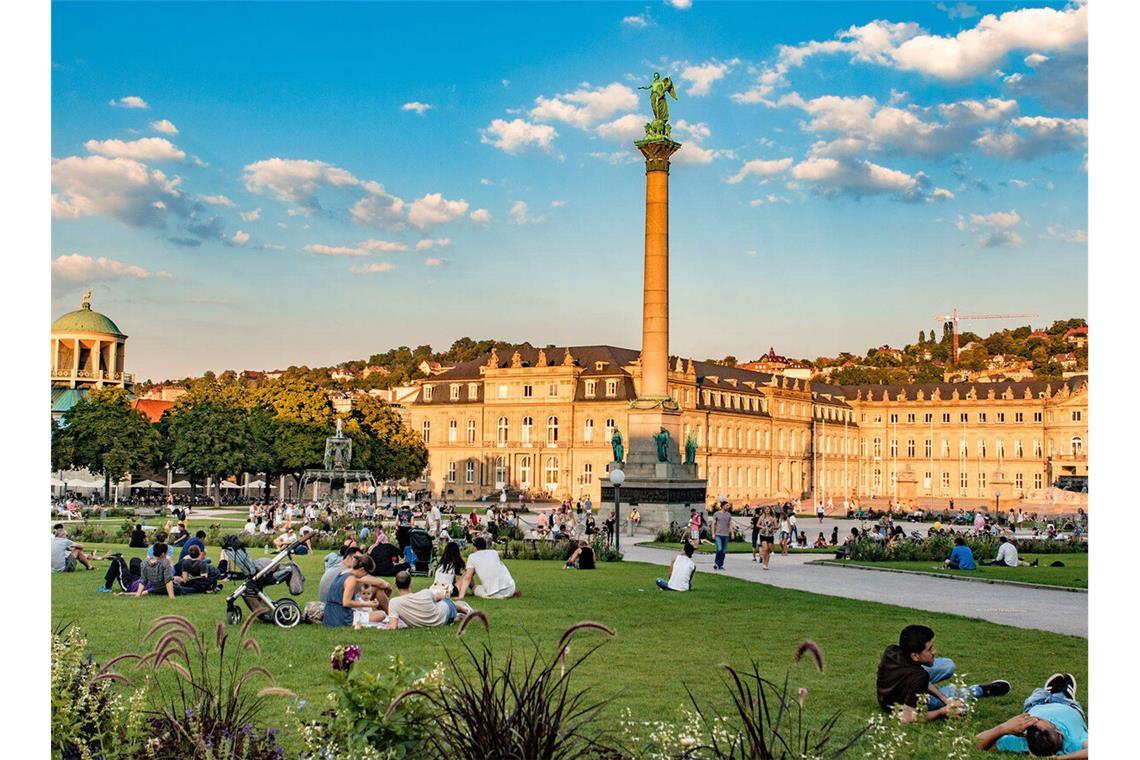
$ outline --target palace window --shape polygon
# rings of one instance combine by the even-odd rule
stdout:
[[[1015,423],[1023,423],[1023,418],[1024,416],[1022,412],[1016,412],[1015,415]]]
[[[889,422],[892,424],[896,424],[898,421],[898,414],[893,413],[889,415]]]
[[[544,485],[547,491],[553,491],[557,489],[559,482],[559,477],[558,458],[554,456],[550,456],[546,458],[546,463],[544,469]]]
[[[964,438],[960,440],[960,457],[964,458],[968,457],[968,441]]]
[[[967,423],[968,421],[968,413],[961,413],[960,416],[960,422],[963,423]]]
[[[613,379],[606,380],[606,397],[615,397],[617,394],[617,381]]]
[[[982,424],[987,423],[987,413],[981,411],[978,415],[978,422]]]
[[[1005,423],[1005,412],[997,412],[996,415],[996,421],[999,423]]]
[[[448,464],[447,481],[449,483],[456,483],[456,478],[457,470],[456,463],[453,461]]]
[[[931,413],[926,413],[924,416],[924,421],[927,425],[928,424],[932,423],[933,418],[933,414]]]
[[[785,451],[785,435],[784,430],[778,430],[778,450],[781,452]]]
[[[475,473],[475,465],[474,461],[467,461],[465,469],[465,481],[468,485],[474,483]]]
[[[862,458],[866,458],[867,454],[867,439],[860,437],[859,442],[859,456]]]
[[[477,383],[469,383],[468,386],[468,400],[476,400],[478,396],[478,392],[479,386]]]
[[[448,424],[448,442],[453,443],[457,442],[457,430],[458,428],[456,420],[450,420]]]
[[[1083,439],[1079,436],[1073,436],[1070,441],[1071,447],[1071,452],[1073,456],[1079,456],[1083,450]]]
[[[525,489],[532,485],[532,458],[528,455],[524,455],[519,461],[519,474],[521,487]]]
[[[907,423],[911,424],[915,423],[915,414],[911,413],[910,412],[907,416]]]
[[[548,397],[558,397],[558,384],[554,383],[550,383],[548,386]]]
[[[474,444],[476,441],[476,424],[474,420],[469,420],[467,426],[467,444]]]
[[[425,420],[422,425],[422,437],[425,444],[430,443],[430,421]]]
[[[924,456],[929,459],[932,455],[932,440],[928,438],[924,442]]]
[[[506,486],[507,482],[507,473],[506,458],[501,456],[495,459],[495,484],[496,488],[502,488]]]
[[[509,390],[508,386],[504,384],[500,384],[498,387],[498,398],[503,399],[508,398],[508,394]]]
[[[1014,478],[1014,484],[1016,489],[1021,490],[1023,487],[1023,476],[1021,472],[1016,472]]]
[[[963,469],[960,474],[960,487],[964,493],[968,487],[968,470]]]
[[[524,444],[530,444],[532,440],[533,418],[529,416],[523,418],[521,430],[521,442]]]
[[[592,463],[585,463],[583,466],[582,482],[584,485],[588,485],[592,484],[592,480],[593,470]]]
[[[612,441],[615,428],[615,421],[612,417],[605,420],[605,442],[609,442]]]
[[[753,447],[753,429],[749,428],[746,435],[746,448],[750,451]]]
[[[915,439],[908,439],[907,446],[907,457],[912,459],[915,455]]]
[[[719,425],[716,429],[716,444],[718,448],[722,448],[724,443],[723,430]]]
[[[764,433],[764,449],[769,452],[771,448],[771,436],[770,431],[766,430]]]
[[[585,397],[594,397],[596,393],[597,382],[593,380],[587,380],[585,383]]]
[[[940,455],[942,457],[950,457],[950,444],[949,439],[943,438],[941,442]]]
[[[1082,412],[1078,410],[1073,410],[1071,416],[1071,420],[1074,422],[1080,422],[1082,419]]]
[[[898,453],[898,440],[892,438],[890,441],[890,456],[893,458],[897,457]]]
[[[557,443],[558,439],[558,420],[557,416],[550,416],[547,421],[546,436],[547,443]]]
[[[496,442],[501,445],[507,445],[509,438],[509,422],[507,416],[500,416],[497,421],[497,427]]]
[[[1004,448],[1004,441],[999,438],[996,442],[995,446],[996,456],[1000,459],[1004,458],[1005,449]]]
[[[950,423],[950,414],[948,413],[943,413],[942,418],[942,422],[947,424]]]
[[[1042,412],[1034,412],[1033,417],[1033,421],[1036,423],[1040,423],[1043,421],[1043,417]]]
[[[450,400],[454,401],[459,400],[460,396],[460,384],[452,384],[449,386],[450,394]]]
[[[583,437],[583,443],[592,443],[593,439],[594,425],[594,421],[588,418],[585,422]]]
[[[529,384],[523,384],[523,398],[529,398],[533,397],[533,386]]]
[[[875,437],[873,440],[873,456],[876,458],[880,458],[882,455],[882,443],[881,438]]]
[[[429,385],[423,385],[424,401],[429,402],[432,400],[433,386]]]
[[[979,472],[978,477],[978,488],[982,490],[986,489],[986,474],[983,472]]]
[[[1023,458],[1023,447],[1021,439],[1015,439],[1014,444],[1014,456],[1017,458]]]
[[[986,446],[984,438],[979,438],[978,443],[978,453],[980,458],[986,458]]]
[[[1042,458],[1042,444],[1040,439],[1034,439],[1033,444],[1034,458]]]
[[[941,474],[941,487],[944,489],[948,489],[950,486],[950,475],[949,471],[943,471]]]
[[[1034,473],[1034,489],[1041,489],[1043,484],[1043,473]]]

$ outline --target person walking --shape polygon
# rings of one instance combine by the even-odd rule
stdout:
[[[822,500],[817,502],[816,509],[817,517],[820,524],[822,524],[824,520],[825,510],[824,504]]]
[[[728,510],[728,504],[722,501],[713,516],[713,531],[715,542],[715,550],[713,570],[724,570],[724,564],[731,533],[731,514]]]
[[[787,556],[791,535],[791,529],[789,517],[786,507],[780,516],[779,525],[779,541],[781,545],[781,554]]]
[[[761,551],[761,559],[764,570],[768,570],[770,558],[773,549],[776,526],[776,522],[772,507],[763,507],[763,509],[759,524],[759,536]]]

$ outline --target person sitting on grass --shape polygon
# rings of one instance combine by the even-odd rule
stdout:
[[[468,589],[471,588],[477,597],[500,599],[520,596],[513,578],[495,549],[488,549],[485,537],[478,536],[472,541],[476,550],[467,557],[466,567],[458,584],[458,599],[463,599]],[[477,575],[479,583],[472,588],[472,583]]]
[[[955,546],[945,564],[947,568],[952,569],[968,571],[972,571],[976,569],[975,560],[971,549],[966,543],[965,539],[961,536],[955,537]]]
[[[448,541],[442,552],[435,574],[433,585],[445,586],[449,591],[449,597],[459,594],[456,584],[456,578],[462,576],[465,570],[465,564],[458,543],[453,541]]]
[[[589,543],[586,539],[581,539],[577,546],[564,565],[564,569],[570,569],[591,570],[596,568],[594,552]]]
[[[134,528],[131,532],[128,544],[129,548],[146,548],[147,546],[146,535],[141,524],[136,524]]]
[[[814,548],[826,548],[828,545],[827,539],[825,537],[823,532],[819,532],[818,536],[814,544]]]
[[[73,572],[80,563],[88,570],[94,569],[83,550],[83,546],[67,538],[66,532],[62,523],[57,523],[53,528],[53,534],[51,550],[51,572]]]
[[[1001,566],[1016,567],[1020,564],[1015,543],[1009,540],[1006,536],[1002,535],[999,539],[999,549],[996,558],[991,561],[985,561],[980,564],[987,566]]]
[[[375,565],[375,575],[386,577],[394,577],[398,572],[409,569],[409,563],[397,561],[402,558],[399,548],[393,544],[389,543],[386,536],[382,531],[378,531],[375,543],[369,548],[368,553]]]
[[[345,627],[354,625],[354,609],[374,610],[382,605],[378,598],[368,599],[359,599],[356,594],[361,588],[365,577],[371,574],[374,569],[374,564],[371,557],[365,554],[354,555],[354,566],[347,572],[336,576],[320,599],[325,604],[323,612],[323,624],[328,627]]]
[[[395,578],[397,595],[389,601],[388,609],[387,628],[393,631],[402,623],[409,627],[438,627],[453,624],[458,616],[468,614],[471,610],[470,606],[462,602],[453,602],[444,586],[434,584],[417,592],[411,592],[412,577],[407,571],[401,571]]]
[[[963,712],[962,699],[968,696],[975,698],[1000,696],[1009,692],[1010,686],[1007,681],[997,680],[986,684],[968,686],[962,694],[952,684],[936,685],[952,677],[956,668],[952,659],[937,657],[933,630],[924,625],[908,625],[901,631],[898,645],[889,645],[883,653],[877,671],[876,688],[879,705],[885,712],[900,707],[900,722],[908,723],[923,719],[928,721]],[[921,714],[917,710],[919,699],[923,694],[927,697],[927,711]]]
[[[136,598],[145,595],[158,595],[165,594],[169,599],[173,600],[176,594],[174,580],[174,570],[167,556],[168,546],[164,543],[156,543],[151,548],[151,554],[142,564],[140,571],[140,577],[133,587],[129,589]]]
[[[163,531],[156,531],[153,536],[153,540],[148,547],[147,554],[148,558],[153,556],[155,546],[160,543],[166,544],[167,536],[167,532]]]
[[[686,541],[681,552],[672,559],[670,566],[670,576],[668,581],[660,578],[655,579],[657,587],[664,591],[688,592],[691,588],[691,581],[696,569],[695,563],[692,559],[694,548],[693,544]]]
[[[197,546],[204,555],[205,551],[205,540],[208,534],[203,530],[198,530],[194,537],[188,539],[182,546],[178,556],[179,562],[188,556],[190,548]]]
[[[290,526],[287,526],[284,532],[273,540],[273,545],[276,551],[280,552],[297,541],[297,535]]]
[[[980,732],[976,737],[978,749],[985,751],[995,750],[1040,756],[1059,756],[1065,758],[1088,758],[1088,727],[1083,710],[1076,698],[1077,687],[1076,680],[1071,674],[1057,673],[1050,677],[1043,686],[1034,690],[1023,704],[1024,712],[987,731]]]

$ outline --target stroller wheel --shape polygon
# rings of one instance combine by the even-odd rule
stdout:
[[[279,627],[286,628],[291,628],[296,626],[301,620],[301,610],[298,604],[291,599],[281,599],[276,604],[273,613],[273,620]]]
[[[243,615],[242,610],[236,606],[227,607],[226,616],[227,622],[231,625],[238,625],[241,623]]]

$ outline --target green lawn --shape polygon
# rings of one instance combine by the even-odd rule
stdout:
[[[837,561],[838,564],[854,564],[877,568],[917,571],[938,575],[954,575],[979,579],[1002,580],[1083,589],[1088,589],[1088,553],[1075,553],[1071,554],[1022,554],[1019,559],[1029,562],[1038,559],[1041,566],[1031,567],[978,566],[976,571],[951,570],[944,567],[942,563],[931,561],[845,562]],[[1050,567],[1051,562],[1064,561],[1065,567]]]
[[[1087,698],[1087,640],[1013,628],[970,619],[775,588],[719,575],[699,573],[689,594],[669,594],[656,590],[654,581],[666,568],[638,563],[604,564],[592,572],[562,570],[558,562],[516,561],[509,564],[523,596],[503,601],[472,600],[491,617],[491,632],[470,631],[470,642],[489,641],[495,650],[530,647],[532,640],[549,653],[566,627],[587,618],[615,627],[618,635],[580,669],[580,683],[595,695],[615,698],[602,721],[612,727],[628,707],[636,719],[672,719],[687,703],[685,685],[701,700],[727,707],[717,665],[724,661],[745,667],[751,657],[759,658],[767,675],[779,680],[790,665],[792,687],[807,686],[818,717],[828,710],[843,709],[839,734],[853,733],[875,710],[874,673],[880,653],[907,623],[922,622],[936,629],[939,652],[955,659],[960,673],[976,679],[1007,678],[1013,685],[1012,695],[980,703],[979,723],[994,723],[1018,712],[1024,696],[1057,669],[1075,673]],[[363,648],[362,668],[382,668],[388,654],[399,654],[410,664],[428,666],[444,658],[444,649],[459,650],[453,629],[384,631],[328,628],[306,625],[289,631],[258,623],[251,629],[261,646],[262,662],[284,685],[309,702],[308,715],[321,703],[329,681],[328,655],[335,645],[355,643]],[[97,593],[107,563],[98,562],[96,571],[52,575],[52,625],[78,623],[97,659],[104,660],[126,651],[145,651],[141,639],[154,617],[172,612],[184,615],[201,629],[210,630],[224,618],[224,595],[134,598]],[[825,654],[827,671],[821,675],[806,663],[791,667],[791,656],[804,638],[816,641]],[[320,556],[300,558],[308,580],[301,602],[316,598]],[[265,717],[269,725],[282,725],[286,701],[277,699]],[[271,587],[273,597],[287,593],[283,587]],[[296,737],[286,737],[287,744],[296,749]]]
[[[752,547],[750,542],[729,542],[727,554],[751,554]],[[655,541],[640,543],[639,546],[677,551],[682,544],[671,542],[659,542]],[[835,547],[817,549],[813,548],[808,549],[789,547],[789,553],[806,553],[828,555],[834,555]],[[702,554],[715,554],[715,545],[711,543],[702,543],[696,550]],[[773,554],[780,554],[780,547],[778,543],[774,548]]]

